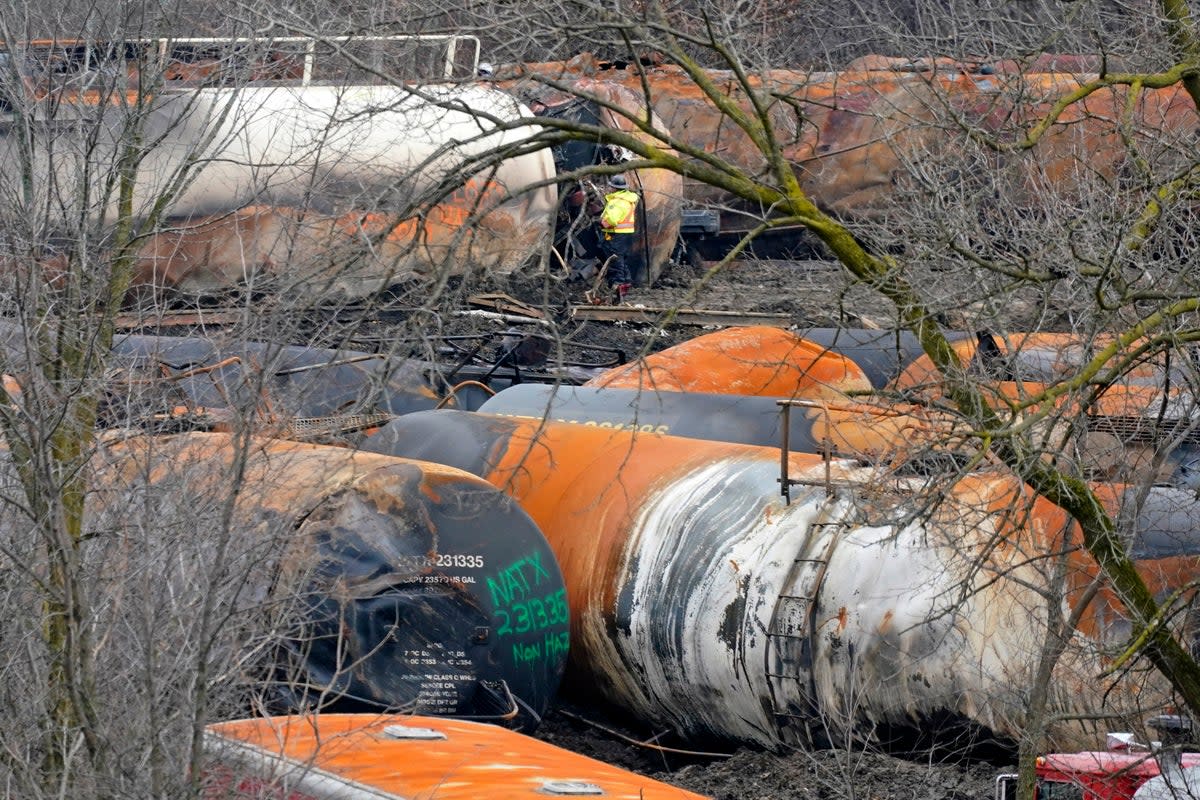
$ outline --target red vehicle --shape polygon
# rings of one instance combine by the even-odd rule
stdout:
[[[1160,774],[1160,766],[1153,753],[1145,750],[1135,752],[1127,751],[1094,751],[1048,754],[1037,759],[1037,800],[1131,800],[1138,788],[1150,779]],[[997,777],[996,800],[1015,800],[1017,775],[1013,773]],[[1200,766],[1200,753],[1184,753],[1183,768]]]
[[[1191,726],[1186,718],[1174,715],[1159,715],[1147,723],[1160,734],[1163,741],[1145,745],[1136,743],[1131,734],[1116,733],[1108,735],[1108,750],[1049,754],[1036,758],[1037,800],[1134,800],[1154,800],[1175,795],[1171,788],[1186,789],[1181,797],[1189,797],[1186,788],[1194,785],[1200,773],[1200,752],[1182,752],[1182,745],[1189,737]],[[1010,773],[997,776],[995,800],[1016,800],[1017,774]]]

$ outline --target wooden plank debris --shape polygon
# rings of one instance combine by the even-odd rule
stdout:
[[[467,300],[467,304],[480,308],[507,314],[530,317],[538,319],[545,319],[545,313],[539,309],[503,293],[489,293],[470,296]]]

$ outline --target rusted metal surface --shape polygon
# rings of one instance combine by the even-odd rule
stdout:
[[[810,343],[787,331],[765,327],[729,328],[704,335],[606,372],[587,382],[588,386],[618,388],[639,388],[784,397],[810,397],[870,390],[870,384],[865,374],[856,364],[824,347]]]
[[[396,420],[367,441],[367,448],[442,461],[484,476],[516,498],[544,530],[562,566],[572,604],[572,656],[576,679],[616,705],[690,735],[715,735],[770,745],[918,726],[931,719],[963,721],[1014,739],[1024,734],[1023,699],[1044,633],[1046,572],[1027,555],[1061,548],[1067,527],[1064,514],[1001,473],[966,475],[930,505],[921,479],[884,478],[874,470],[809,454],[790,454],[789,473],[799,481],[789,506],[779,499],[780,454],[775,449],[461,412],[422,412]],[[1067,713],[1123,709],[1134,688],[1143,702],[1154,693],[1125,676],[1102,688],[1094,679],[1104,668],[1098,640],[1081,637],[1071,643],[1055,677],[1054,712]],[[1058,720],[1050,736],[1056,741],[1077,741],[1087,724]]]
[[[1073,68],[1089,66],[1084,59],[1062,59],[1063,72],[1045,72],[1060,63],[1052,57],[1029,64],[974,65],[942,60],[877,59],[831,73],[772,70],[750,75],[752,86],[765,95],[778,143],[808,195],[824,209],[849,217],[876,217],[887,213],[897,200],[914,163],[955,168],[956,160],[974,150],[963,127],[970,126],[1005,143],[1016,141],[1061,98],[1091,76]],[[1140,152],[1158,157],[1175,147],[1186,153],[1198,122],[1195,108],[1180,87],[1141,91],[1132,102],[1123,86],[1095,93],[1067,109],[1024,165],[1019,158],[993,158],[987,169],[1015,167],[1015,179],[996,186],[1006,203],[1036,205],[1046,188],[1069,193],[1083,189],[1084,163],[1093,177],[1112,182],[1120,176],[1129,156],[1128,132]],[[720,111],[680,68],[670,65],[607,64],[585,55],[567,62],[517,65],[499,70],[499,77],[565,82],[579,75],[594,83],[613,83],[647,96],[666,127],[683,145],[718,157],[754,177],[765,177],[766,161],[748,136]],[[688,204],[721,209],[723,231],[745,231],[762,218],[762,210],[696,180],[685,180],[684,191]],[[721,92],[749,113],[749,104],[731,72],[711,71],[707,74]],[[964,160],[958,168],[983,179],[982,167]]]
[[[294,704],[336,700],[353,708],[532,719],[513,710],[508,691],[538,715],[548,706],[565,664],[568,637],[565,589],[552,553],[534,523],[508,498],[477,478],[445,466],[282,440],[254,439],[245,444],[245,471],[234,502],[233,530],[237,539],[258,541],[265,558],[256,590],[290,613],[294,623],[273,671],[275,697]],[[203,518],[204,502],[217,504],[232,490],[240,450],[230,435],[194,433],[172,437],[139,437],[107,441],[98,455],[94,500],[120,518],[132,498],[190,510],[190,519]]]
[[[541,320],[546,319],[546,314],[543,310],[530,305],[503,293],[489,293],[471,296],[467,298],[468,305],[489,309],[502,313]]]
[[[397,716],[322,714],[315,716],[272,717],[216,723],[205,728],[205,751],[216,762],[208,767],[205,796],[209,800],[272,797],[366,800],[425,798],[441,800],[477,800],[485,796],[506,800],[535,800],[564,795],[599,795],[617,800],[704,800],[701,796],[508,730],[470,722],[410,715]],[[268,786],[277,790],[267,795],[262,790]]]

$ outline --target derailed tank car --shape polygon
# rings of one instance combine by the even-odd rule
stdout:
[[[1068,527],[1060,510],[1027,493],[1004,473],[965,476],[934,503],[920,478],[900,479],[851,462],[793,453],[786,458],[796,485],[789,505],[780,498],[780,450],[450,411],[421,412],[398,419],[367,440],[368,449],[442,461],[481,475],[513,495],[545,531],[563,569],[572,606],[573,679],[614,704],[691,736],[716,736],[764,744],[870,738],[931,726],[949,738],[970,729],[1016,740],[1024,733],[1024,692],[1045,634],[1047,575],[1027,553],[1060,551]],[[1052,712],[1062,712],[1050,735],[1055,742],[1086,739],[1078,714],[1121,711],[1135,677],[1123,676],[1108,688],[1096,685],[1104,664],[1096,640],[1077,636],[1057,668]],[[1038,523],[1026,526],[1016,509],[1029,509]],[[1148,687],[1138,686],[1138,702],[1153,695]],[[1084,564],[1079,579],[1071,586],[1088,584]]]
[[[549,796],[601,796],[614,800],[707,800],[701,796],[515,732],[479,723],[409,715],[324,714],[237,720],[210,724],[204,731],[204,747],[211,760],[205,769],[203,800],[247,800],[281,796],[293,800],[476,800],[484,796],[507,800],[542,800]]]
[[[145,86],[167,78],[151,92],[130,92],[123,81],[96,77],[146,67],[125,49],[116,52],[99,44],[85,51],[76,74],[65,67],[31,92],[8,86],[8,106],[18,105],[36,130],[27,159],[15,131],[0,137],[1,181],[17,197],[25,161],[35,179],[30,206],[65,209],[48,223],[61,228],[75,216],[116,218],[117,192],[108,182],[130,140],[130,125],[147,150],[137,163],[130,209],[138,223],[161,215],[139,249],[133,282],[195,293],[265,280],[312,293],[363,296],[413,273],[474,268],[504,273],[543,256],[558,203],[550,152],[506,153],[535,129],[513,123],[532,114],[511,96],[484,85],[327,84],[309,79],[309,65],[299,75],[239,76],[239,80],[173,80],[170,71],[140,75]],[[229,40],[225,59],[251,44]],[[13,51],[35,60],[44,56],[19,48]],[[46,58],[64,60],[52,46]]]
[[[154,525],[181,514],[194,528],[193,536],[219,538],[224,502],[232,502],[230,553],[244,553],[252,567],[229,565],[263,614],[273,614],[278,633],[265,640],[246,642],[270,686],[267,700],[294,706],[472,716],[534,724],[553,697],[564,667],[569,636],[565,586],[551,550],[533,522],[513,501],[480,479],[447,466],[267,438],[240,442],[229,435],[195,433],[169,437],[139,437],[105,440],[97,460],[93,515],[111,525],[140,525],[135,509],[156,509]]]
[[[1101,59],[1038,58],[1021,71],[1015,63],[989,64],[948,60],[868,57],[833,73],[781,69],[749,71],[747,79],[768,113],[780,153],[792,167],[803,191],[821,208],[843,219],[886,220],[896,206],[923,197],[921,183],[941,171],[946,182],[975,186],[983,198],[1003,197],[1005,206],[1036,207],[1054,192],[1076,197],[1097,177],[1113,185],[1127,169],[1131,145],[1151,163],[1165,165],[1169,175],[1188,164],[1171,153],[1189,154],[1197,123],[1194,107],[1181,86],[1131,90],[1116,85],[1091,94],[1065,108],[1027,159],[980,156],[971,141],[972,133],[1006,144],[1023,139],[1027,130],[1052,111],[1055,102],[1077,90],[1105,65]],[[720,159],[746,175],[761,178],[769,167],[760,148],[679,66],[649,59],[603,60],[585,52],[568,61],[522,64],[498,69],[498,77],[565,84],[577,79],[623,87],[650,101],[655,113],[685,150]],[[755,228],[768,212],[759,205],[692,177],[684,181],[689,234],[740,236]],[[756,112],[733,71],[712,69],[705,74],[722,100],[752,117]],[[795,238],[797,225],[766,234]]]

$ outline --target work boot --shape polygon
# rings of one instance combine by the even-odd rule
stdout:
[[[618,304],[623,303],[632,285],[631,283],[626,282],[624,283],[615,284],[614,287]]]

